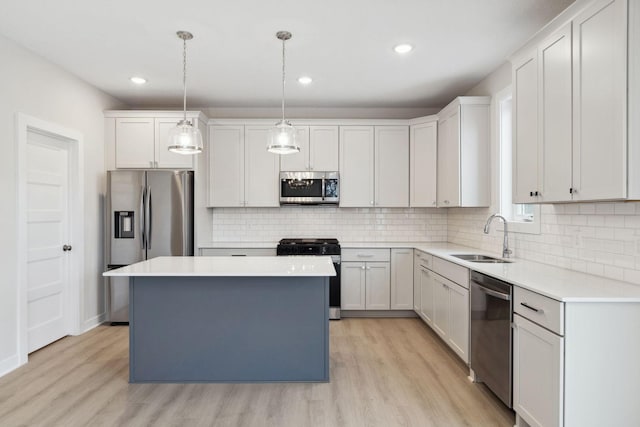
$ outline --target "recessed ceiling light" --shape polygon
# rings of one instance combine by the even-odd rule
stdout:
[[[134,83],[134,84],[141,85],[146,83],[147,81],[146,79],[142,77],[135,76],[130,78],[130,81]]]
[[[302,76],[298,78],[298,82],[303,85],[309,85],[313,80],[311,77],[307,76]]]
[[[396,46],[395,45],[394,50],[395,52],[400,54],[404,54],[410,52],[413,48],[413,46],[409,44],[400,44]]]

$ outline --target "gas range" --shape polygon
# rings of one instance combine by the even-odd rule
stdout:
[[[340,319],[341,293],[340,277],[341,269],[341,250],[338,240],[334,238],[305,238],[293,239],[289,238],[280,240],[277,249],[277,255],[288,256],[286,255],[305,256],[331,256],[337,275],[330,278],[329,291],[329,318],[333,320]]]

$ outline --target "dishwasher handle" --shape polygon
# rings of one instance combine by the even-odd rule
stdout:
[[[487,294],[506,301],[510,301],[511,300],[511,296],[512,295],[499,292],[485,287],[480,285],[479,284],[474,282],[478,289],[483,292]]]

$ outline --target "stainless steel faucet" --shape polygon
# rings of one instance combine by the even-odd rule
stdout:
[[[498,214],[492,214],[488,219],[484,227],[484,233],[489,235],[490,225],[494,218],[500,218],[504,223],[504,232],[503,249],[502,258],[509,258],[513,251],[508,248],[508,223],[506,219],[502,216]]]

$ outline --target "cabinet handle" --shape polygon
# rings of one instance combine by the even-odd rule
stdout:
[[[533,197],[534,196],[534,192],[532,190],[530,193],[530,197]]]
[[[434,206],[438,203],[435,201],[433,201],[432,204]]]
[[[361,269],[364,270],[365,270],[365,266],[362,266]]]
[[[371,203],[369,204],[374,205],[374,201],[373,200],[369,202]]]
[[[374,256],[373,254],[357,254],[357,257],[364,258],[370,258]]]
[[[445,205],[446,204],[449,204],[451,202],[448,200],[444,200]]]
[[[152,168],[154,167],[154,162],[153,161],[149,161],[151,169]]]
[[[579,191],[575,188],[570,188],[569,191],[570,194],[577,194],[578,192]]]
[[[524,306],[524,307],[537,313],[543,313],[545,312],[541,309],[536,308],[532,306],[531,306],[525,302],[521,302],[520,305]]]

